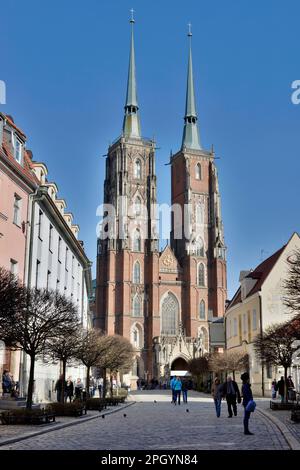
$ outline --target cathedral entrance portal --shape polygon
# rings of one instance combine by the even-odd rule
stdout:
[[[181,357],[179,357],[173,361],[171,366],[171,370],[176,371],[186,371],[188,370],[187,363],[185,359]]]

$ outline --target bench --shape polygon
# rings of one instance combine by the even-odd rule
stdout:
[[[55,422],[55,416],[57,416],[53,413],[49,413],[42,415],[38,415],[30,417],[29,420],[30,424],[47,424],[51,422]]]
[[[295,422],[300,422],[300,409],[293,409],[291,413],[291,420]]]
[[[271,400],[270,403],[270,409],[275,410],[291,410],[296,409],[294,408],[298,406],[291,402],[275,402]]]

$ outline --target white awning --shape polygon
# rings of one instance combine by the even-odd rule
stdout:
[[[192,376],[190,372],[183,370],[171,370],[170,374],[171,378],[172,376],[185,377],[190,377]]]

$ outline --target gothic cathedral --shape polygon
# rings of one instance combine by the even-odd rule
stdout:
[[[185,370],[188,360],[214,350],[219,350],[222,345],[212,342],[210,325],[215,322],[222,323],[227,295],[226,268],[226,251],[221,213],[217,171],[213,152],[202,149],[198,128],[194,89],[191,41],[191,32],[189,32],[189,50],[185,116],[181,149],[170,157],[171,175],[171,226],[170,243],[160,252],[157,225],[157,202],[156,198],[157,182],[155,163],[155,141],[142,138],[136,87],[134,36],[134,20],[131,18],[131,39],[127,91],[122,135],[108,149],[104,190],[105,217],[98,240],[97,257],[97,273],[95,326],[108,334],[119,334],[129,339],[135,348],[136,354],[133,369],[123,380],[134,387],[138,378],[147,380],[168,378],[172,370]]]

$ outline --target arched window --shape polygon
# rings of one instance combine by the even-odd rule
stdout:
[[[133,250],[136,251],[140,252],[141,250],[141,240],[140,231],[137,229],[134,234],[133,246]]]
[[[133,316],[136,317],[140,317],[142,314],[142,299],[137,295],[136,294],[133,300]]]
[[[141,199],[138,195],[135,200],[134,211],[135,215],[137,216],[141,215]]]
[[[199,316],[201,320],[205,320],[205,304],[204,300],[201,300],[200,304],[199,305]]]
[[[138,179],[141,179],[141,162],[138,158],[135,162],[134,167],[134,177]]]
[[[202,177],[201,172],[201,167],[200,163],[197,163],[197,164],[195,168],[195,176],[197,180],[201,180]]]
[[[161,333],[165,335],[176,335],[177,333],[179,317],[179,306],[177,298],[171,293],[167,293],[169,294],[163,299],[161,306]]]
[[[197,241],[195,243],[194,251],[195,255],[200,257],[204,257],[204,245],[203,240],[200,236]]]
[[[198,286],[205,286],[205,270],[204,265],[203,263],[199,263],[197,269],[197,280]]]
[[[140,265],[139,261],[137,261],[134,263],[133,270],[133,283],[135,284],[139,284],[141,283],[140,272]]]
[[[143,347],[143,329],[142,325],[139,324],[141,323],[134,323],[134,324],[131,328],[131,342],[134,347],[140,349]]]
[[[204,224],[204,207],[202,203],[200,202],[198,202],[196,208],[196,224],[199,226]]]

